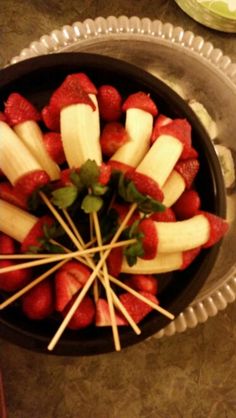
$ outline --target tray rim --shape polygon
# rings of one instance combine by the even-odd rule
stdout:
[[[106,18],[99,16],[94,19],[86,18],[83,22],[77,21],[70,25],[66,25],[40,37],[40,39],[31,42],[28,47],[21,50],[18,55],[14,56],[7,65],[12,65],[20,61],[36,56],[58,52],[64,52],[76,45],[91,41],[98,38],[103,40],[110,39],[125,39],[131,37],[152,42],[157,42],[170,45],[171,43],[185,49],[199,60],[208,65],[226,80],[236,92],[236,63],[232,62],[231,58],[223,53],[221,49],[215,47],[211,42],[205,41],[203,37],[197,36],[191,31],[185,31],[181,26],[173,26],[171,23],[134,16],[129,17],[122,15],[118,17],[110,16]],[[236,265],[234,265],[230,274],[225,280],[223,284],[219,285],[212,293],[199,300],[195,299],[177,318],[168,325],[153,336],[148,338],[161,338],[165,336],[169,336],[186,331],[189,328],[194,328],[199,324],[204,322],[210,317],[214,316],[220,311],[225,309],[229,303],[235,302],[236,296]]]

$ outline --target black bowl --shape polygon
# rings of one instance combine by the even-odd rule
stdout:
[[[39,108],[46,104],[52,92],[63,80],[67,74],[81,71],[86,73],[97,86],[104,84],[111,84],[117,87],[124,96],[141,90],[149,93],[158,106],[160,112],[175,118],[187,118],[192,127],[192,137],[193,145],[199,153],[201,168],[196,180],[196,186],[201,196],[203,209],[224,217],[225,213],[225,189],[220,166],[213,147],[206,132],[188,105],[172,90],[165,83],[146,72],[127,63],[111,58],[94,54],[76,53],[60,53],[32,58],[6,68],[0,71],[0,92],[2,104],[11,92],[16,91],[24,95]],[[190,304],[203,285],[214,265],[219,249],[220,243],[209,249],[203,250],[196,260],[185,271],[178,271],[165,275],[165,280],[161,280],[159,299],[162,306],[177,316]],[[1,311],[0,322],[0,336],[20,346],[41,352],[47,353],[47,345],[57,328],[59,323],[55,316],[43,321],[30,321],[22,313],[17,303]],[[113,339],[110,328],[99,328],[91,327],[81,331],[65,331],[53,353],[63,355],[90,355],[114,351]],[[138,337],[130,327],[121,327],[119,330],[122,348],[139,342],[155,333],[167,325],[170,321],[165,317],[153,311],[141,324],[142,333]]]

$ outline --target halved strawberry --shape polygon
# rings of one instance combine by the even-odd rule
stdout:
[[[128,140],[128,135],[123,125],[119,122],[110,122],[105,125],[102,131],[100,138],[100,142],[102,150],[102,152],[105,156],[110,157]]]
[[[65,82],[68,86],[71,83],[78,82],[79,84],[82,88],[87,94],[92,94],[96,95],[98,91],[97,90],[97,89],[90,79],[86,74],[81,72],[82,73],[77,73],[71,74],[66,77]]]
[[[148,275],[137,274],[133,275],[129,275],[124,281],[124,283],[135,290],[144,291],[150,294],[156,295],[158,291],[158,279],[152,275]]]
[[[109,164],[102,163],[100,167],[100,172],[98,180],[99,183],[105,186],[106,185],[107,185],[110,180],[112,171],[111,166],[107,165]]]
[[[158,242],[158,238],[156,229],[154,223],[154,221],[148,218],[141,221],[139,225],[139,230],[144,236],[142,239],[143,248],[144,250],[144,254],[141,258],[149,260],[154,258],[157,254]]]
[[[131,108],[135,108],[143,110],[155,116],[159,113],[157,107],[154,102],[150,97],[149,95],[145,93],[140,91],[129,96],[128,97],[123,104],[122,108],[123,112]]]
[[[15,247],[16,247],[14,239],[11,237],[2,232],[0,232],[0,254],[14,254],[16,249]]]
[[[172,208],[168,208],[166,207],[164,211],[160,212],[156,212],[151,215],[149,219],[151,219],[157,222],[172,222],[176,221],[176,217],[174,212]]]
[[[162,125],[159,129],[160,135],[169,135],[173,136],[181,141],[184,147],[182,153],[187,152],[188,152],[191,147],[191,126],[187,120],[185,119],[174,119],[173,121],[165,125]]]
[[[86,296],[82,301],[79,306],[75,312],[68,325],[68,328],[74,330],[82,329],[87,327],[93,323],[95,318],[95,306],[93,300],[88,296]],[[72,298],[72,299],[62,313],[63,316],[65,317],[74,302],[74,298]]]
[[[160,134],[160,129],[161,127],[166,125],[171,122],[172,122],[172,119],[162,114],[160,114],[155,121],[151,137],[151,145],[157,139]]]
[[[228,222],[224,219],[218,216],[208,212],[204,211],[199,211],[199,213],[204,215],[207,219],[209,221],[210,229],[210,233],[208,241],[203,246],[203,248],[207,248],[213,245],[219,241],[225,234],[228,230],[229,226]]]
[[[188,190],[191,186],[199,170],[200,165],[198,160],[194,158],[193,159],[189,159],[180,161],[175,165],[175,170],[180,174],[181,174],[184,179],[186,186]]]
[[[103,326],[110,326],[112,325],[109,308],[108,303],[105,299],[99,298],[99,299],[96,304],[96,313],[95,322],[96,326],[100,327]],[[118,326],[127,325],[127,323],[126,319],[122,315],[117,312],[115,314],[116,323]]]
[[[122,293],[119,298],[122,303],[135,322],[137,324],[145,318],[152,310],[152,308],[144,302],[140,300],[136,297],[133,295],[129,293]],[[148,299],[157,304],[158,304],[158,300],[155,296],[151,294],[146,292],[141,291],[137,293],[139,293]]]
[[[185,190],[179,198],[172,207],[174,212],[176,215],[177,219],[182,220],[190,218],[197,214],[201,204],[200,196],[196,190]]]
[[[119,120],[122,112],[121,107],[122,102],[122,98],[119,92],[114,86],[108,85],[103,85],[98,88],[98,93],[97,97],[99,109],[100,117],[105,121],[110,122]]]
[[[54,306],[52,286],[49,281],[43,281],[35,286],[22,297],[22,309],[25,315],[29,318],[33,320],[41,320],[46,318],[53,312]]]
[[[87,281],[91,273],[89,269],[78,261],[74,261],[72,260],[63,265],[57,272],[55,276],[55,297],[56,295],[55,308],[56,310],[62,312],[72,298]]]
[[[37,247],[40,249],[42,245],[41,239],[45,236],[44,232],[44,228],[47,226],[49,227],[53,225],[55,221],[54,220],[54,219],[47,215],[45,215],[38,219],[38,220],[30,231],[25,238],[21,245],[21,252],[24,253],[30,251],[30,247]]]
[[[27,209],[27,197],[20,190],[13,186],[8,182],[4,182],[0,183],[0,198],[19,207],[23,209]]]
[[[118,277],[121,271],[122,262],[123,256],[123,252],[121,247],[116,247],[118,248],[113,248],[110,252],[110,253],[107,259],[107,263],[108,271],[111,276]]]
[[[43,135],[43,141],[45,146],[48,153],[55,162],[60,165],[64,163],[65,161],[65,156],[62,142],[60,133],[56,132],[48,132]]]
[[[145,195],[147,195],[158,201],[162,201],[163,199],[163,193],[159,186],[157,182],[150,177],[135,170],[131,170],[131,171],[126,172],[126,177],[130,180],[132,180],[135,186],[139,192]]]
[[[76,79],[70,79],[69,83],[66,80],[55,90],[50,99],[49,105],[53,110],[56,115],[56,112],[60,113],[63,108],[73,104],[77,104],[79,103],[86,104],[91,106],[93,110],[95,110],[95,106],[87,93],[85,92]]]
[[[49,183],[50,182],[50,178],[48,174],[43,170],[34,170],[36,171],[29,172],[19,178],[16,182],[14,186],[15,186],[15,191],[18,193],[22,193],[27,196],[29,196],[35,191],[41,187]]]
[[[29,120],[38,121],[41,119],[40,113],[37,110],[27,99],[20,94],[18,93],[11,93],[5,103],[5,108],[4,112],[6,116],[8,123],[12,126]]]
[[[55,109],[51,106],[46,106],[42,109],[41,114],[42,118],[47,128],[52,131],[59,132],[60,132],[60,115],[57,109]]]
[[[31,268],[25,269],[20,268],[20,262],[19,264],[19,269],[10,272],[0,273],[0,289],[9,292],[17,291],[29,283],[32,277],[32,272]],[[18,263],[12,260],[0,260],[0,268],[8,267],[13,266],[17,264]]]

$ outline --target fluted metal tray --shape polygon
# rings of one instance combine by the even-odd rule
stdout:
[[[220,50],[202,38],[180,27],[175,27],[169,23],[143,18],[122,16],[118,17],[111,16],[107,18],[99,17],[95,20],[87,19],[83,22],[75,22],[72,26],[67,25],[46,35],[33,42],[17,56],[12,58],[10,64],[35,56],[57,52],[75,51],[92,52],[119,58],[132,63],[158,76],[177,84],[181,95],[187,100],[195,99],[203,104],[216,122],[218,130],[217,142],[230,149],[236,162],[236,143],[235,139],[236,125],[235,111],[236,107],[236,64]],[[227,191],[227,218],[230,223],[230,230],[221,247],[220,253],[214,268],[207,281],[191,305],[165,328],[158,332],[155,337],[169,336],[196,326],[222,310],[236,298],[236,185]]]

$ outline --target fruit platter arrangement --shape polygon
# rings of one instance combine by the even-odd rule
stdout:
[[[115,351],[119,351],[126,336],[124,330],[131,329],[135,336],[152,334],[155,330],[148,327],[151,318],[159,318],[158,328],[172,320],[181,311],[179,281],[183,280],[188,291],[184,296],[184,304],[188,303],[205,280],[214,263],[220,241],[229,228],[222,212],[225,191],[215,190],[223,184],[211,144],[198,139],[192,124],[196,122],[190,111],[186,113],[185,104],[162,82],[132,66],[104,57],[99,65],[99,56],[87,54],[62,54],[29,60],[7,69],[0,115],[0,309],[3,313],[12,308],[11,315],[19,315],[21,325],[26,322],[32,333],[36,330],[42,333],[46,330],[47,349],[52,352],[65,336],[65,341],[72,339],[75,347],[77,338],[90,344],[94,336],[104,340],[110,328]],[[154,87],[156,83],[163,94],[158,97]],[[184,109],[172,109],[179,100]],[[187,285],[196,275],[197,281],[192,287]],[[199,126],[200,135],[206,132]],[[73,65],[66,65],[67,58]],[[104,62],[109,67],[104,70]]]

